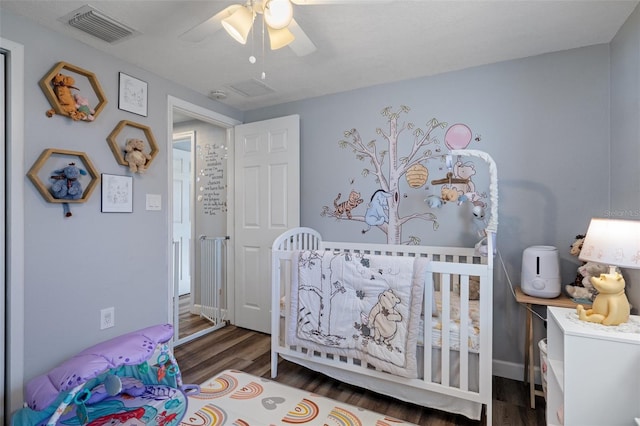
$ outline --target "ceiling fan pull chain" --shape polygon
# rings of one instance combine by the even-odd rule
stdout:
[[[249,62],[252,64],[255,64],[256,62],[255,51],[255,35],[253,27],[253,24],[250,31],[251,33],[251,54],[249,58]]]
[[[262,64],[262,68],[261,79],[264,80],[266,79],[265,64],[266,64],[265,43],[265,22],[263,18],[262,23],[262,58],[263,56]]]

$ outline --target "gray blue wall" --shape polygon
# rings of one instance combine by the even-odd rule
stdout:
[[[46,203],[25,176],[25,380],[40,374],[82,348],[130,330],[167,320],[168,294],[167,131],[167,94],[246,122],[293,114],[301,116],[301,225],[317,228],[327,240],[381,240],[375,229],[363,237],[359,224],[338,222],[320,215],[323,206],[331,204],[339,188],[346,196],[352,178],[369,190],[376,185],[361,176],[362,165],[351,153],[338,147],[344,131],[356,127],[367,140],[377,138],[375,129],[386,124],[380,112],[385,106],[411,106],[407,119],[421,126],[432,117],[451,123],[462,121],[483,137],[472,147],[489,152],[498,164],[500,207],[498,246],[501,255],[496,261],[494,296],[494,357],[499,363],[496,373],[520,378],[524,332],[524,312],[511,295],[509,282],[518,285],[523,248],[541,243],[559,247],[563,282],[572,282],[578,262],[567,251],[576,234],[585,232],[590,218],[616,209],[634,211],[640,209],[638,159],[639,142],[640,15],[638,8],[610,45],[600,45],[495,64],[446,74],[333,95],[241,113],[2,10],[0,17],[1,36],[25,45],[25,171],[29,169],[43,149],[51,147],[85,151],[101,173],[128,174],[127,170],[116,163],[105,139],[119,120],[127,119],[151,126],[161,150],[146,176],[134,176],[134,214],[101,214],[99,190],[85,204],[72,206],[74,217],[63,219],[61,205]],[[74,123],[63,117],[47,118],[43,113],[50,107],[37,82],[59,60],[96,72],[110,103],[94,123]],[[149,117],[138,117],[117,109],[117,76],[121,71],[146,81],[149,86]],[[417,226],[411,230],[426,244],[448,244],[447,233]],[[116,306],[116,327],[98,332],[98,310],[108,306]],[[144,194],[162,194],[162,212],[144,211]],[[536,339],[545,332],[538,321]],[[631,302],[640,307],[638,290]]]
[[[169,258],[168,210],[167,99],[170,95],[238,120],[243,120],[240,112],[73,40],[50,31],[6,10],[0,10],[1,37],[24,45],[25,92],[24,171],[28,170],[45,148],[56,148],[85,152],[100,173],[131,175],[127,167],[118,165],[105,139],[121,120],[128,120],[151,127],[160,151],[146,174],[133,176],[133,213],[101,213],[100,188],[96,189],[86,203],[71,205],[73,217],[64,219],[61,204],[46,203],[25,175],[25,255],[24,310],[25,314],[24,367],[27,380],[50,369],[68,357],[93,344],[138,328],[169,321]],[[94,122],[75,122],[63,116],[46,117],[45,112],[51,107],[37,83],[60,60],[95,73],[109,102]],[[142,117],[118,109],[118,72],[123,72],[148,83],[148,117]],[[100,309],[115,306],[115,327],[100,332],[99,313]],[[145,194],[161,194],[162,211],[145,211]]]
[[[611,217],[640,220],[640,49],[640,7],[637,7],[611,43],[611,97],[610,162],[611,186],[610,190],[611,204]],[[627,295],[636,309],[640,308],[640,270],[627,270]]]

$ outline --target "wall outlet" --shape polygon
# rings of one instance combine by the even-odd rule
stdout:
[[[110,308],[101,309],[100,314],[100,328],[101,330],[109,328],[114,327],[115,323],[115,312],[114,307],[108,307]]]

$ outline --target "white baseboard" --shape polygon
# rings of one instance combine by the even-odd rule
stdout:
[[[524,364],[515,363],[498,360],[493,360],[493,375],[519,381],[523,381],[524,375]],[[537,361],[535,364],[534,370],[535,384],[541,384],[540,371],[539,366]]]

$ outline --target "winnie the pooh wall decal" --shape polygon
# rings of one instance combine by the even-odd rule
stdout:
[[[387,244],[420,244],[420,238],[413,236],[403,239],[402,228],[407,222],[418,220],[431,222],[434,230],[439,228],[438,217],[431,211],[406,212],[400,205],[404,200],[415,205],[415,194],[419,191],[421,201],[425,196],[422,191],[431,189],[428,182],[430,162],[437,162],[441,165],[448,149],[465,149],[473,141],[472,132],[467,125],[458,123],[451,126],[435,118],[428,120],[425,128],[417,127],[413,122],[402,121],[411,109],[402,105],[396,112],[389,106],[380,111],[387,123],[387,128],[377,128],[376,133],[382,139],[365,142],[360,132],[355,128],[345,131],[343,140],[338,141],[339,148],[351,150],[359,160],[367,164],[360,173],[363,178],[373,177],[376,187],[368,190],[360,188],[353,189],[355,179],[350,179],[351,194],[358,194],[356,198],[338,203],[340,197],[334,200],[333,205],[322,206],[321,216],[333,218],[338,221],[364,222],[367,226],[360,229],[363,235],[373,229],[378,229],[385,235]],[[487,196],[478,194],[471,179],[476,173],[474,163],[458,161],[450,167],[451,174],[461,181],[458,185],[445,185],[446,194],[442,194],[439,187],[434,195],[440,202],[419,203],[426,209],[438,208],[446,201],[457,201],[458,206],[467,201],[485,207],[481,199]],[[358,207],[362,202],[360,195],[371,200],[364,210]],[[404,144],[400,137],[408,132],[408,141]],[[439,132],[447,129],[444,137]]]

